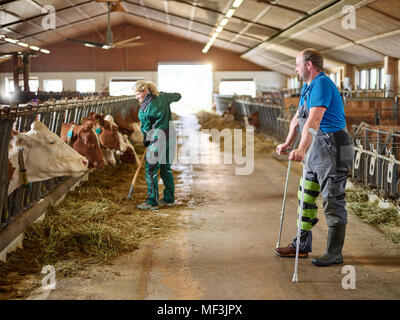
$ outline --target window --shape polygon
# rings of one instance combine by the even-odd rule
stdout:
[[[144,80],[142,79],[110,79],[109,86],[109,92],[110,96],[117,96],[128,95],[132,96],[134,94],[133,89],[134,91],[134,86],[137,80]]]
[[[62,80],[44,80],[43,85],[45,93],[46,92],[59,92],[63,91],[63,89]]]
[[[14,83],[12,78],[5,78],[5,93],[8,94],[14,92]]]
[[[33,92],[37,93],[37,92],[39,88],[39,79],[37,78],[33,79],[30,79],[29,82],[29,86],[30,92]]]
[[[339,87],[340,83],[340,72],[335,72],[337,73],[330,73],[329,75],[330,79],[334,82],[337,87]]]
[[[37,92],[39,87],[39,80],[37,77],[33,77],[29,79],[29,86],[30,92]],[[14,92],[14,83],[13,78],[6,78],[5,81],[5,92],[6,94]]]
[[[95,83],[95,79],[77,79],[76,82],[76,91],[83,93],[94,92],[96,91]]]
[[[220,81],[219,89],[219,93],[222,95],[249,95],[255,98],[256,94],[256,88],[255,81],[252,79],[224,79]]]
[[[377,89],[378,77],[378,70],[375,68],[371,69],[369,69],[369,89]]]
[[[367,89],[367,71],[366,69],[362,69],[361,71],[360,69],[359,76],[359,89]]]
[[[381,89],[385,89],[386,79],[385,69],[382,67],[380,68],[379,69],[379,88]]]

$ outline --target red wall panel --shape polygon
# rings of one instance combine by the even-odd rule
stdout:
[[[212,63],[214,71],[266,71],[267,69],[242,59],[237,53],[213,47],[205,55],[201,52],[204,44],[168,34],[129,24],[112,27],[114,43],[138,35],[142,37],[138,42],[146,42],[146,45],[137,47],[105,50],[100,48],[90,48],[78,43],[64,41],[44,47],[50,50],[50,54],[42,54],[35,58],[31,58],[31,72],[104,71],[157,71],[158,63],[167,62],[179,63],[183,62],[200,63]],[[79,36],[79,39],[100,42],[106,41],[96,33]],[[8,61],[0,64],[0,72],[12,72],[12,62]],[[106,34],[106,30],[101,30],[101,34]]]

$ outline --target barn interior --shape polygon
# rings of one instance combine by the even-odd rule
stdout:
[[[341,300],[400,299],[400,169],[399,147],[400,133],[400,0],[15,0],[5,0],[0,3],[0,167],[2,171],[0,189],[0,299],[36,299],[223,300]],[[289,157],[275,154],[276,146],[285,141],[292,119],[298,109],[303,82],[295,71],[298,53],[308,48],[317,49],[324,58],[324,72],[335,85],[342,98],[348,131],[353,144],[354,158],[348,174],[346,195],[348,218],[343,264],[318,269],[307,259],[281,259],[274,254],[276,242],[286,245],[296,233],[297,194],[304,163],[287,161]],[[60,174],[29,182],[29,160],[25,159],[27,179],[10,192],[13,176],[21,174],[10,159],[11,155],[18,157],[11,147],[16,133],[33,132],[32,122],[40,121],[61,138],[64,124],[79,125],[93,113],[114,118],[133,153],[128,155],[122,152],[80,176]],[[133,122],[138,129],[140,103],[134,95],[135,83],[142,80],[154,83],[161,92],[178,92],[183,97],[170,105],[177,134],[177,151],[172,169],[175,181],[176,203],[174,207],[142,212],[135,205],[146,199],[147,191],[143,159],[146,151],[141,140],[134,135]],[[312,258],[325,250],[327,230],[322,201],[318,200],[318,223],[314,229]],[[53,266],[57,288],[43,288],[41,270],[46,265]],[[355,282],[345,280],[346,270],[355,271]],[[300,280],[292,283],[293,267]],[[55,244],[49,241],[54,233],[58,237]],[[160,177],[160,196],[164,186]],[[58,228],[69,224],[76,228]],[[24,263],[37,262],[29,268]]]

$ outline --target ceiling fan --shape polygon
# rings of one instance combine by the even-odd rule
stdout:
[[[134,37],[117,42],[113,43],[113,35],[111,29],[110,13],[114,11],[120,11],[125,12],[125,10],[118,1],[114,2],[115,1],[107,1],[108,9],[108,24],[106,36],[106,43],[100,43],[91,41],[81,40],[82,39],[67,38],[66,40],[82,43],[88,47],[98,47],[103,49],[120,48],[134,47],[138,46],[142,46],[146,44],[146,42],[136,42],[132,43],[133,41],[140,40],[141,36]],[[95,1],[102,2],[106,1],[97,0]]]

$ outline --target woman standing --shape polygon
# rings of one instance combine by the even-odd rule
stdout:
[[[136,206],[142,210],[146,210],[150,209],[155,210],[160,206],[172,206],[174,203],[174,182],[171,167],[175,154],[176,134],[172,121],[172,115],[170,105],[173,102],[179,101],[182,96],[178,93],[167,93],[159,92],[153,83],[142,81],[137,81],[134,90],[137,99],[141,105],[138,115],[141,125],[141,130],[143,133],[144,145],[148,147],[146,157],[146,164],[145,168],[148,191],[147,199],[142,203]],[[165,186],[163,198],[159,201],[158,182],[158,170]]]

